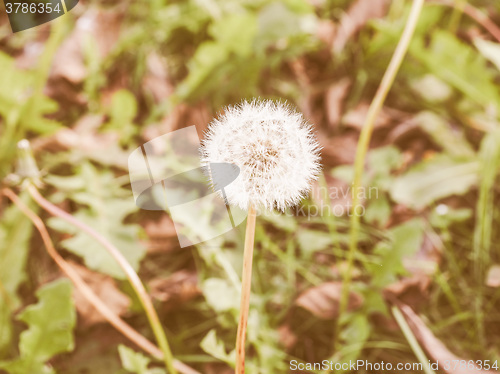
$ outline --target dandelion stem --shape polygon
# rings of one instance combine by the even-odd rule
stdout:
[[[339,317],[343,318],[347,308],[351,280],[360,229],[360,216],[356,213],[356,209],[361,202],[357,192],[362,184],[362,177],[364,169],[365,159],[374,127],[375,120],[381,109],[404,58],[415,30],[422,8],[424,4],[424,0],[414,0],[404,30],[374,98],[371,103],[369,110],[360,134],[360,138],[357,147],[354,168],[354,179],[352,187],[353,192],[353,212],[350,218],[350,226],[349,249],[347,263],[347,268],[344,274],[343,286],[339,309]],[[339,335],[337,331],[336,337]]]
[[[164,331],[158,316],[151,300],[143,284],[138,275],[119,250],[110,241],[93,229],[56,206],[44,198],[33,185],[29,185],[28,190],[33,199],[44,209],[50,213],[63,219],[87,233],[102,245],[112,256],[117,262],[124,272],[141,303],[144,309],[150,325],[158,343],[163,353],[164,362],[169,374],[178,374],[173,363],[174,359],[172,354]]]
[[[156,346],[134,329],[117,315],[102,301],[73,268],[56,250],[45,225],[39,216],[25,205],[18,196],[8,189],[4,189],[0,192],[6,196],[28,217],[39,232],[46,248],[47,252],[54,261],[72,282],[86,300],[114,327],[135,344],[146,352],[157,359],[163,359],[163,352]],[[179,361],[174,360],[174,365],[178,371],[184,374],[198,374],[200,373]]]
[[[241,296],[240,313],[237,333],[236,346],[236,367],[235,374],[245,374],[245,344],[247,325],[249,310],[249,304],[251,288],[252,270],[253,255],[255,231],[256,219],[256,211],[254,206],[250,206],[248,213],[245,238],[242,280]]]

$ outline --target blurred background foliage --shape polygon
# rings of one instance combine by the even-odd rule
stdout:
[[[16,186],[24,171],[16,167],[16,142],[29,138],[43,178],[42,194],[54,203],[96,229],[118,246],[143,279],[157,306],[175,356],[203,373],[230,373],[237,324],[243,228],[217,239],[216,246],[199,245],[181,249],[167,213],[140,211],[134,204],[127,172],[127,155],[144,142],[176,129],[195,124],[200,137],[212,117],[225,106],[251,97],[283,98],[297,106],[314,125],[323,148],[324,173],[308,202],[284,215],[268,214],[258,218],[254,277],[249,324],[247,372],[252,373],[289,373],[289,361],[305,362],[367,360],[374,362],[418,362],[404,325],[392,318],[391,306],[402,308],[413,334],[430,359],[500,360],[500,243],[497,175],[500,163],[500,47],[499,40],[500,2],[484,0],[428,1],[425,6],[407,56],[376,124],[363,182],[377,193],[367,194],[348,312],[336,330],[341,281],[345,265],[352,166],[360,127],[403,28],[411,3],[404,0],[233,0],[135,1],[84,0],[69,14],[41,27],[12,34],[4,11],[0,16],[0,177],[3,186]],[[38,234],[19,210],[3,199],[0,206],[0,373],[161,373],[158,363],[142,354],[98,315],[80,294],[74,292],[46,253]],[[62,221],[40,212],[58,248],[113,310],[151,340],[146,320],[120,269],[95,241]],[[322,203],[340,214],[305,216]],[[483,13],[483,24],[469,16]],[[22,199],[35,209],[28,196],[20,191]]]

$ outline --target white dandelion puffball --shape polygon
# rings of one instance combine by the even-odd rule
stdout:
[[[287,207],[295,205],[307,195],[311,187],[311,182],[317,179],[320,169],[319,145],[312,131],[312,127],[305,120],[302,115],[285,103],[268,100],[255,100],[251,102],[246,101],[236,106],[227,107],[222,115],[212,121],[209,126],[201,147],[201,161],[204,166],[208,166],[212,163],[231,163],[239,166],[240,172],[236,179],[222,190],[229,204],[238,206],[243,209],[247,209],[252,205],[257,208],[276,209],[283,210]]]

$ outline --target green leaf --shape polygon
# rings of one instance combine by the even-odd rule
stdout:
[[[2,84],[0,87],[0,114],[5,117],[15,108],[22,106],[26,101],[30,97],[26,95],[30,87],[32,87],[34,83],[34,74],[29,72],[23,71],[15,67],[15,59],[0,51],[0,71],[2,71]]]
[[[416,254],[422,245],[424,237],[424,223],[419,219],[413,219],[395,227],[388,231],[388,235],[392,240],[389,242],[379,242],[374,250],[375,254],[380,256],[381,260],[380,264],[372,264],[368,263],[367,266],[373,276],[373,284],[379,287],[383,287],[395,281],[399,275],[405,275],[406,271],[403,265],[403,258],[409,258]]]
[[[218,359],[225,362],[232,367],[234,367],[235,359],[235,350],[228,354],[224,346],[223,342],[217,339],[217,335],[215,329],[213,329],[205,336],[200,344],[200,346],[205,352]]]
[[[217,278],[209,278],[202,283],[202,290],[208,304],[217,312],[222,312],[232,310],[237,310],[239,307],[239,292],[225,280]]]
[[[112,99],[110,114],[112,123],[118,126],[121,125],[125,125],[131,123],[135,117],[137,113],[137,105],[136,100],[134,96],[130,91],[122,89],[114,93]]]
[[[444,211],[440,211],[441,206],[437,206],[436,208],[432,210],[429,216],[429,221],[433,227],[444,229],[448,228],[451,224],[456,223],[464,222],[472,217],[472,211],[470,208],[454,209],[445,205]]]
[[[460,195],[465,193],[473,186],[477,184],[479,165],[478,161],[469,161],[459,160],[446,155],[441,155],[432,159],[424,161],[412,169],[407,173],[397,178],[390,188],[391,197],[397,202],[416,209],[422,209],[431,203],[439,199],[452,195]]]
[[[2,84],[0,88],[0,114],[6,119],[18,110],[22,110],[19,113],[20,116],[19,121],[22,123],[23,127],[42,134],[50,133],[60,128],[60,125],[55,121],[44,118],[43,116],[54,112],[58,107],[56,102],[45,96],[37,97],[36,101],[31,100],[36,77],[34,72],[20,69],[15,66],[15,59],[0,51],[0,71],[2,71]]]
[[[142,230],[138,224],[125,224],[124,220],[131,213],[137,210],[130,192],[123,189],[118,185],[112,173],[108,171],[98,172],[96,168],[87,162],[80,167],[78,175],[84,182],[79,184],[75,177],[53,177],[49,179],[50,183],[63,190],[67,197],[78,203],[86,206],[75,213],[74,217],[96,230],[118,248],[135,270],[138,270],[141,261],[145,254],[145,247],[139,240]],[[60,218],[51,218],[48,222],[50,227],[62,232],[74,235],[74,236],[61,242],[62,247],[82,257],[88,267],[119,279],[125,279],[123,271],[110,254],[93,238]]]
[[[159,368],[155,368],[149,369],[148,366],[152,360],[142,354],[135,351],[123,345],[119,345],[118,348],[119,353],[121,362],[124,369],[131,373],[142,374],[161,374],[166,372]]]
[[[225,17],[212,24],[209,31],[212,36],[229,51],[244,57],[248,57],[251,53],[253,49],[253,44],[257,31],[257,19],[254,14],[246,13],[240,14],[232,14]]]
[[[44,177],[44,181],[51,185],[55,187],[59,190],[65,192],[69,192],[79,190],[83,190],[86,185],[85,180],[79,175],[61,177],[53,174],[50,174]]]
[[[341,359],[336,359],[334,360],[340,363],[347,363],[348,365],[352,362],[356,361],[362,351],[364,344],[368,339],[371,332],[370,323],[367,316],[361,313],[357,313],[351,317],[348,324],[345,329],[343,329],[340,336],[343,341],[343,345],[348,349],[342,350],[339,352]],[[339,371],[343,373],[348,371]]]
[[[481,167],[479,175],[479,196],[476,207],[476,219],[474,235],[474,260],[483,267],[491,261],[490,252],[492,248],[493,244],[492,238],[496,230],[495,219],[495,210],[491,208],[495,205],[495,194],[497,177],[500,167],[500,129],[497,128],[486,135],[482,140],[479,155],[481,162]]]
[[[402,153],[394,146],[385,146],[373,150],[369,152],[368,158],[368,162],[371,170],[372,170],[377,174],[386,175],[390,174],[391,171],[400,167],[403,161]]]
[[[378,226],[383,227],[386,225],[389,220],[391,213],[391,207],[387,199],[385,193],[379,197],[371,200],[370,200],[368,205],[366,209],[366,212],[364,217],[365,221],[371,224],[378,223]]]
[[[9,362],[0,362],[0,367],[12,374],[41,373],[53,373],[52,369],[45,366],[45,362],[60,353],[72,351],[74,347],[73,330],[76,320],[76,314],[72,296],[72,285],[67,279],[60,279],[42,287],[37,293],[38,303],[28,306],[17,318],[28,325],[28,329],[21,333],[19,345],[19,358]]]
[[[485,58],[489,60],[500,70],[500,44],[489,41],[476,38],[474,41],[475,46],[477,47],[480,52]]]
[[[358,347],[362,347],[361,342],[365,342],[369,337],[370,333],[370,324],[366,316],[361,314],[355,314],[355,316],[349,321],[349,325],[341,333],[341,337],[344,342],[348,344],[355,344],[360,346]]]
[[[299,231],[297,235],[297,239],[299,246],[303,251],[310,252],[315,252],[327,248],[332,242],[332,237],[328,233],[315,230],[304,230]]]
[[[422,77],[419,77],[411,81],[411,86],[412,90],[416,92],[423,99],[430,102],[435,102],[440,103],[449,99],[452,94],[452,90],[450,86],[446,83],[434,75],[431,74],[427,74]]]
[[[442,147],[445,151],[451,155],[461,157],[472,157],[476,154],[466,139],[463,132],[453,129],[445,119],[432,112],[425,111],[418,114],[415,118],[415,120],[423,130],[427,132],[435,143]]]
[[[150,362],[150,359],[143,355],[123,345],[119,345],[118,349],[121,361],[123,368],[132,373],[143,374],[148,373],[148,366]]]
[[[484,58],[475,51],[475,49],[464,43],[450,33],[444,31],[436,30],[432,35],[432,41],[427,49],[424,38],[418,39],[411,45],[410,52],[413,56],[419,60],[436,76],[453,86],[481,106],[486,106],[491,104],[496,105],[500,100],[499,86],[494,83],[494,71],[489,69]]]
[[[313,5],[309,1],[305,0],[282,0],[283,3],[291,10],[295,13],[300,14],[309,14],[314,13],[315,9]]]
[[[9,172],[8,166],[11,160],[16,154],[16,143],[24,137],[27,130],[31,131],[38,134],[46,134],[53,133],[62,126],[55,121],[44,117],[45,115],[54,113],[58,106],[56,102],[41,93],[36,93],[37,73],[33,71],[24,70],[16,67],[16,60],[7,54],[0,52],[0,70],[2,74],[2,83],[0,86],[0,115],[1,119],[0,132],[0,177]]]
[[[307,14],[298,14],[291,10],[287,5],[282,2],[275,1],[270,3],[259,12],[258,19],[259,30],[258,31],[257,41],[259,49],[264,49],[270,45],[278,42],[282,42],[289,38],[312,33],[315,27],[315,20],[313,13]]]
[[[341,165],[332,169],[331,174],[333,177],[343,181],[347,183],[352,183],[352,181],[354,177],[354,169],[352,165]]]
[[[17,292],[18,287],[25,281],[26,275],[24,270],[29,249],[29,242],[32,232],[32,227],[31,223],[17,207],[13,206],[4,211],[0,223],[0,351],[9,344],[11,337],[11,313],[20,306],[20,302]],[[20,197],[26,204],[31,200],[24,195]],[[32,205],[31,208],[36,210]]]
[[[188,62],[189,74],[185,80],[179,84],[176,91],[180,98],[186,98],[199,93],[199,92],[203,87],[209,81],[211,76],[218,67],[222,66],[228,55],[228,51],[224,45],[211,41],[207,41],[200,45],[192,59]]]
[[[367,53],[374,58],[380,58],[381,54],[386,54],[389,50],[392,52],[400,37],[409,15],[411,8],[411,4],[407,3],[404,10],[405,12],[395,19],[392,17],[387,17],[380,19],[375,19],[370,22],[378,32],[374,37],[370,35],[367,39]],[[424,7],[419,18],[412,42],[413,43],[418,43],[424,38],[429,31],[437,27],[439,23],[443,18],[445,9],[441,7]]]
[[[19,319],[28,325],[29,329],[21,334],[20,345],[20,349],[21,355],[34,354],[37,359],[44,362],[59,353],[72,351],[74,347],[72,331],[75,325],[76,319],[75,309],[72,298],[72,285],[70,281],[65,279],[61,279],[44,286],[37,293],[38,303],[28,307],[20,314]]]
[[[315,252],[327,249],[328,247],[332,247],[334,243],[344,243],[344,244],[348,242],[348,235],[344,233],[335,233],[335,235],[326,232],[315,230],[304,229],[300,229],[297,233],[297,241],[299,246],[305,257],[309,259]]]
[[[371,177],[367,175],[365,185],[367,185],[365,195],[367,195],[369,199],[379,199],[379,189],[383,191],[387,191],[393,182],[394,178],[392,171],[401,167],[403,160],[402,154],[395,146],[386,146],[369,151],[368,158],[368,163],[370,167]]]
[[[137,132],[137,128],[134,124],[133,121],[137,114],[137,103],[133,94],[127,90],[123,89],[114,93],[111,101],[110,116],[110,122],[103,126],[107,130],[119,130],[120,136],[120,140],[122,144],[127,144],[131,138]]]
[[[297,220],[293,218],[286,214],[282,214],[278,212],[274,211],[265,210],[260,214],[260,218],[271,223],[276,227],[282,230],[290,232],[294,232],[297,228],[298,224],[297,225]]]
[[[144,246],[138,240],[141,229],[139,225],[134,225],[124,224],[116,219],[113,214],[113,206],[118,212],[121,204],[109,201],[105,206],[106,209],[97,214],[89,210],[81,210],[74,215],[74,217],[91,227],[102,235],[118,248],[133,268],[137,271],[140,263],[145,254]],[[125,279],[125,275],[122,269],[110,254],[93,238],[83,231],[75,231],[75,227],[59,218],[53,218],[49,220],[49,225],[53,228],[66,233],[75,234],[72,238],[67,239],[61,242],[62,246],[73,253],[82,257],[87,267],[119,279]]]

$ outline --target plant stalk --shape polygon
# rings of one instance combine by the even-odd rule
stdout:
[[[361,131],[359,141],[357,147],[354,168],[354,180],[352,185],[353,197],[353,213],[350,218],[350,230],[348,260],[347,270],[344,273],[344,277],[342,293],[339,308],[339,318],[344,317],[347,307],[355,255],[357,249],[358,237],[360,229],[360,221],[361,217],[356,213],[356,209],[361,202],[359,197],[358,190],[362,185],[362,179],[366,156],[374,126],[375,121],[380,111],[397,74],[408,49],[424,4],[424,0],[414,0],[404,29],[395,51],[369,108],[368,113]],[[336,336],[339,335],[337,331]]]
[[[124,272],[142,305],[159,346],[163,353],[163,359],[169,374],[178,374],[174,366],[174,359],[172,354],[164,331],[151,299],[138,275],[119,250],[107,239],[93,229],[56,206],[44,198],[33,185],[28,185],[28,191],[34,200],[44,209],[53,215],[63,219],[87,233],[97,241],[112,255]]]
[[[407,322],[404,316],[400,310],[397,306],[393,306],[391,309],[393,315],[395,319],[413,351],[418,360],[421,364],[425,374],[437,374],[429,367],[429,361]]]
[[[39,216],[29,208],[9,189],[5,189],[0,192],[9,198],[18,208],[23,214],[27,216],[39,232],[46,248],[48,254],[72,282],[86,300],[114,327],[132,342],[155,358],[161,360],[163,359],[163,352],[156,346],[134,329],[116,314],[102,301],[73,268],[56,250],[45,225]],[[174,360],[174,365],[178,371],[184,374],[201,374],[178,360]]]
[[[254,244],[256,219],[256,211],[254,206],[250,206],[248,213],[244,247],[244,252],[241,295],[240,312],[236,342],[236,363],[235,374],[245,374],[245,345],[249,308],[250,295],[251,291],[252,268]]]

